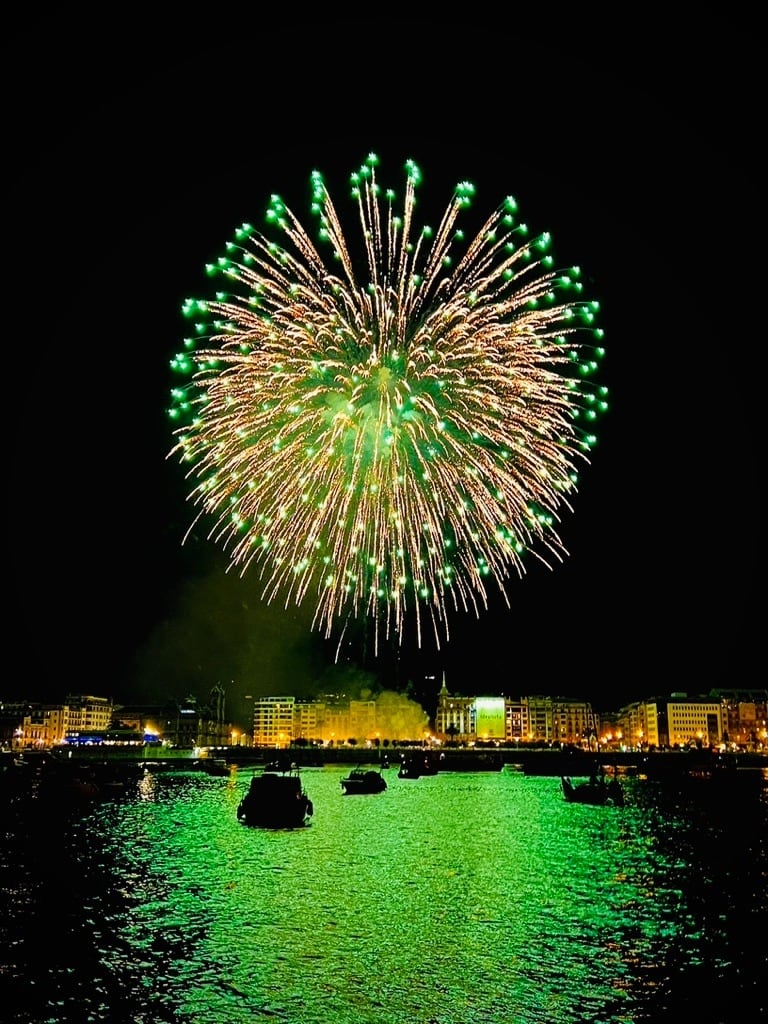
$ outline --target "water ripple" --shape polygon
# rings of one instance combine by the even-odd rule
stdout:
[[[757,984],[766,965],[747,938],[766,909],[765,791],[756,787],[743,803],[730,799],[728,809],[674,797],[644,780],[629,780],[626,808],[598,808],[565,804],[557,780],[514,773],[445,774],[403,781],[390,771],[385,794],[343,798],[339,782],[344,770],[335,766],[303,772],[316,812],[309,828],[274,832],[243,827],[235,813],[250,773],[228,780],[188,773],[160,773],[147,780],[135,799],[104,804],[71,820],[55,836],[21,821],[6,830],[2,978],[25,999],[8,1023],[244,1024],[261,1019],[288,1024],[562,1024],[655,1024],[697,1011],[701,1021],[729,1024],[763,999]]]

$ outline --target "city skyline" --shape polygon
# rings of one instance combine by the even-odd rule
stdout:
[[[472,746],[572,748],[662,751],[678,749],[764,753],[768,734],[766,691],[712,693],[708,697],[677,694],[651,698],[602,717],[588,701],[539,695],[465,696],[450,693],[444,686],[431,712],[406,696],[385,691],[362,699],[330,694],[302,701],[288,695],[254,698],[250,723],[237,722],[227,716],[224,692],[218,687],[205,703],[194,699],[146,705],[119,706],[99,696],[70,695],[64,705],[19,705],[0,703],[0,747],[4,750],[54,750],[63,745],[78,748],[136,748],[159,744],[177,751],[247,746],[282,749],[291,747],[376,748],[392,743]]]
[[[366,126],[363,135],[303,135],[286,125],[267,140],[236,135],[249,99],[242,94],[221,105],[183,50],[147,48],[140,77],[91,53],[81,67],[63,67],[55,36],[36,29],[15,35],[7,69],[23,83],[47,83],[45,110],[21,100],[13,113],[12,135],[23,161],[16,185],[11,235],[24,299],[13,312],[28,351],[16,348],[14,379],[27,381],[28,416],[13,419],[13,480],[23,514],[23,534],[7,533],[14,594],[10,634],[17,661],[43,691],[58,688],[57,675],[74,673],[82,692],[114,691],[123,699],[233,683],[243,690],[312,689],[318,681],[371,678],[399,686],[445,671],[469,692],[498,677],[505,687],[591,694],[602,709],[646,692],[651,679],[672,689],[748,687],[758,656],[759,625],[751,596],[757,589],[756,562],[743,535],[757,507],[751,331],[744,290],[746,256],[737,255],[750,236],[756,164],[749,122],[751,91],[748,70],[724,83],[711,81],[704,56],[689,68],[695,92],[670,87],[673,55],[660,53],[656,83],[608,67],[555,76],[538,84],[543,110],[503,141],[478,123],[423,131],[416,115],[400,119],[398,134]],[[182,302],[199,290],[206,264],[245,219],[261,224],[272,192],[303,214],[308,202],[307,177],[317,167],[343,189],[350,171],[370,149],[380,153],[393,179],[407,159],[417,160],[425,176],[423,218],[442,208],[458,180],[473,180],[482,210],[514,194],[533,230],[551,232],[557,264],[580,263],[602,308],[611,407],[561,535],[569,555],[551,571],[534,563],[512,592],[511,609],[493,599],[487,612],[452,615],[446,644],[373,655],[365,631],[350,632],[336,664],[337,639],[313,632],[308,611],[264,606],[257,581],[226,572],[226,563],[202,531],[181,547],[190,514],[182,472],[168,461],[170,364],[183,339]],[[198,153],[195,124],[213,124],[240,144],[226,160],[206,146]],[[565,143],[554,131],[548,115],[567,80],[571,90]],[[505,124],[490,87],[487,114]],[[225,67],[224,55],[210,52],[213,69]],[[89,73],[99,74],[100,89],[88,90]],[[480,45],[466,59],[482,63]]]
[[[413,696],[384,689],[352,693],[340,692],[318,692],[312,696],[298,697],[294,694],[284,693],[247,697],[245,718],[233,715],[228,703],[225,688],[217,685],[209,693],[167,694],[162,700],[134,703],[120,702],[102,694],[69,694],[61,701],[41,701],[33,697],[5,696],[0,700],[0,709],[27,708],[65,708],[69,703],[78,708],[92,702],[113,708],[113,718],[122,708],[134,715],[139,709],[196,707],[215,711],[214,717],[225,720],[238,729],[247,732],[253,727],[255,707],[260,704],[288,702],[297,706],[315,704],[344,706],[374,704],[380,705],[388,718],[411,719],[416,708],[424,717],[424,724],[436,727],[441,708],[455,701],[458,708],[475,702],[479,705],[498,702],[543,704],[579,707],[587,714],[602,721],[615,721],[645,705],[670,702],[682,704],[709,704],[714,701],[731,706],[750,705],[765,729],[764,711],[768,703],[768,692],[763,688],[715,688],[707,693],[687,692],[653,692],[624,705],[602,710],[594,705],[588,695],[569,695],[550,693],[534,693],[486,692],[471,694],[451,690],[443,679],[442,684],[425,703]]]

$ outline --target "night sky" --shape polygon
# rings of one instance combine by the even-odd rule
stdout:
[[[11,27],[4,44],[6,171],[6,253],[12,275],[6,294],[7,505],[6,538],[9,664],[2,697],[58,700],[70,691],[106,695],[123,702],[205,693],[220,682],[237,710],[245,694],[317,692],[331,687],[424,686],[424,676],[445,677],[453,692],[584,696],[604,711],[647,695],[758,684],[757,559],[762,549],[756,399],[764,336],[762,264],[758,246],[756,45],[748,28],[713,22],[677,41],[645,31],[632,59],[590,44],[557,46],[542,32],[521,37],[490,22],[461,28],[389,27],[386,41],[373,23],[198,25],[162,39],[131,23],[94,31],[91,45],[72,22],[54,18]],[[168,458],[170,362],[187,330],[179,309],[184,298],[208,293],[204,269],[244,220],[262,227],[270,193],[278,193],[309,228],[309,173],[321,170],[349,233],[358,225],[346,182],[371,150],[380,155],[379,182],[402,191],[406,158],[420,164],[425,222],[443,211],[458,180],[475,182],[475,209],[486,215],[511,193],[532,229],[552,232],[556,263],[582,266],[591,296],[600,300],[607,353],[600,375],[611,391],[611,410],[599,426],[600,441],[559,532],[571,557],[552,571],[536,568],[510,589],[511,611],[499,599],[483,617],[454,616],[449,644],[374,653],[362,629],[334,662],[335,646],[310,630],[311,610],[264,606],[256,579],[226,573],[226,556],[198,530],[184,547],[181,542],[192,515],[179,465]]]

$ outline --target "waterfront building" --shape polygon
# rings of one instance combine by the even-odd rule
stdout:
[[[168,714],[169,710],[168,706],[156,704],[136,704],[132,705],[117,705],[114,712],[112,725],[117,728],[131,730],[148,738],[165,738],[167,721],[174,716]]]
[[[349,726],[348,737],[360,741],[372,739],[376,735],[377,729],[376,700],[368,700],[350,699],[349,704]]]
[[[623,731],[620,716],[618,711],[609,713],[603,712],[600,714],[598,735],[599,747],[605,750],[616,750],[621,748],[623,741]]]
[[[724,724],[725,718],[723,701],[701,696],[690,697],[683,693],[674,693],[667,697],[659,697],[633,703],[621,709],[619,716],[619,725],[626,746],[632,748],[716,747],[724,742]]]
[[[199,700],[191,695],[181,700],[172,700],[163,706],[160,726],[162,739],[170,746],[185,749],[222,746],[231,744],[232,725],[225,717],[225,696],[223,688],[218,685],[212,688],[206,701]]]
[[[475,698],[450,694],[446,685],[445,675],[443,675],[442,685],[439,692],[435,718],[435,733],[439,738],[460,744],[465,744],[475,739],[476,731]]]
[[[515,700],[509,698],[505,699],[505,735],[509,741],[516,743],[523,741],[527,738],[529,729],[528,720],[528,707],[527,702],[521,699]]]
[[[308,743],[341,744],[358,732],[353,732],[351,704],[355,704],[355,729],[361,729],[361,736],[374,729],[375,716],[367,702],[351,702],[343,695],[326,694],[314,699],[295,699],[291,697],[258,697],[253,700],[253,745],[282,748],[299,741]]]
[[[11,701],[0,699],[0,747],[5,750],[18,748],[22,732],[22,724],[25,713],[29,708],[29,704],[18,701]]]
[[[350,703],[345,697],[334,694],[326,694],[314,699],[301,699],[296,701],[293,707],[291,731],[291,739],[317,744],[342,743],[352,735],[350,717]],[[257,744],[257,719],[265,716],[262,708],[257,717],[256,710],[262,702],[269,702],[270,698],[257,698],[254,702],[254,743]],[[363,721],[363,728],[367,728],[367,722]],[[287,721],[283,733],[287,730]]]
[[[560,745],[574,745],[596,750],[599,731],[599,719],[590,702],[582,699],[573,699],[558,697],[551,700],[551,738],[553,743]]]
[[[477,743],[544,745],[576,745],[589,749],[648,749],[675,747],[728,747],[760,752],[768,747],[768,692],[764,690],[714,690],[704,697],[680,693],[638,701],[598,717],[587,700],[545,696],[467,696],[449,693],[444,675],[437,698],[433,732],[423,708],[404,695],[385,690],[374,699],[351,699],[345,694],[326,693],[312,699],[299,699],[289,695],[258,697],[254,701],[251,730],[236,728],[226,719],[224,690],[217,684],[204,701],[193,696],[156,705],[115,705],[106,697],[69,695],[62,704],[0,700],[0,746],[6,749],[46,749],[68,742],[111,742],[121,729],[141,736],[144,742],[159,742],[178,748],[220,747],[242,742],[246,735],[255,745],[286,749],[293,743],[344,745],[348,743],[426,742],[451,743],[467,746]]]
[[[704,698],[690,698],[683,694],[673,694],[670,699],[654,701],[657,712],[659,745],[665,747],[687,746],[712,747],[720,745],[723,739],[723,722],[721,702]]]
[[[67,712],[66,730],[67,735],[77,733],[103,731],[109,729],[113,711],[113,703],[110,698],[87,695],[70,695],[65,696],[65,705]]]
[[[294,715],[296,700],[293,696],[281,695],[256,698],[253,703],[253,741],[255,746],[273,747],[279,750],[288,747],[294,738]]]
[[[625,706],[621,710],[618,716],[618,733],[623,737],[623,747],[631,749],[639,749],[659,746],[659,740],[657,714],[657,707],[656,703],[637,701]]]
[[[720,700],[723,710],[723,718],[724,738],[729,744],[747,750],[757,750],[765,747],[768,742],[768,690],[754,689],[750,690],[716,689],[711,692],[710,697]]]
[[[63,704],[35,703],[17,706],[18,721],[13,731],[12,747],[19,749],[49,749],[65,742],[68,736],[108,730],[114,708],[109,698],[83,695],[67,695]]]
[[[294,708],[294,720],[295,739],[310,742],[316,741],[322,734],[325,711],[325,702],[306,699],[297,699]]]
[[[49,749],[58,744],[63,743],[70,728],[69,706],[64,705],[40,704],[30,706],[23,716],[21,729],[17,732],[15,746],[24,748]]]
[[[191,750],[198,748],[231,745],[234,734],[232,724],[226,718],[225,692],[218,684],[212,688],[206,701],[190,695],[182,699],[173,698],[162,704],[114,705],[108,727],[69,732],[66,738],[69,742],[85,742],[110,744],[132,735],[147,744],[162,743],[168,747]]]
[[[421,705],[400,694],[384,691],[375,698],[351,698],[344,694],[324,694],[312,700],[297,700],[289,696],[253,698],[253,745],[284,748],[296,743],[335,746],[361,744],[374,745],[389,741],[426,741],[429,734],[429,720]]]
[[[539,695],[522,697],[515,699],[503,696],[479,696],[467,697],[449,693],[444,676],[438,696],[435,720],[435,733],[440,740],[462,743],[485,742],[504,744],[524,742],[544,744],[596,746],[599,726],[599,720],[590,703],[582,699],[555,698]]]
[[[477,696],[474,700],[474,722],[475,734],[474,738],[485,743],[503,743],[506,739],[505,697]]]
[[[554,741],[554,725],[552,715],[552,698],[540,694],[522,698],[528,708],[528,731],[526,739],[529,743],[550,744]]]
[[[347,700],[335,695],[326,697],[323,701],[324,707],[324,713],[321,724],[321,731],[320,735],[323,743],[332,745],[343,744],[346,738],[350,736],[349,713],[349,705]]]

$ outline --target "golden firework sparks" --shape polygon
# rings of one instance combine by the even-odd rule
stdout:
[[[172,391],[175,444],[169,454],[189,463],[190,499],[210,524],[209,537],[224,544],[233,567],[259,566],[265,598],[315,602],[314,625],[330,635],[334,622],[368,615],[402,643],[407,610],[412,610],[419,644],[426,614],[438,639],[447,632],[447,608],[478,614],[487,606],[489,584],[497,586],[509,604],[506,582],[525,573],[524,558],[529,553],[549,565],[566,555],[556,527],[577,488],[578,470],[595,443],[594,422],[606,408],[607,389],[593,380],[603,352],[597,302],[583,299],[579,269],[554,270],[548,233],[530,239],[511,196],[505,199],[466,246],[456,221],[475,191],[468,182],[459,183],[436,231],[413,225],[419,169],[408,160],[403,206],[377,184],[373,153],[351,180],[364,242],[358,267],[321,174],[312,172],[313,210],[319,221],[319,243],[330,248],[333,260],[325,261],[303,226],[278,196],[272,196],[267,216],[279,244],[244,223],[210,273],[226,283],[211,299],[187,300],[183,308],[195,330],[171,365],[190,380]]]

